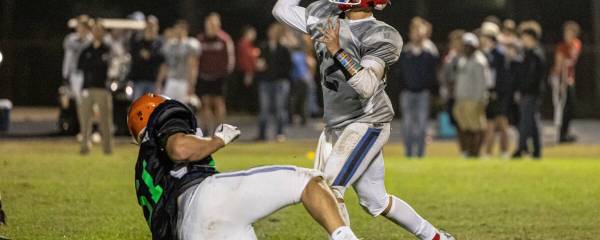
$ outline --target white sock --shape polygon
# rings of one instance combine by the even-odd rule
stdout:
[[[334,231],[331,235],[330,239],[333,240],[358,240],[358,239],[354,234],[350,227],[346,226],[342,226]]]
[[[415,210],[402,200],[392,195],[392,205],[390,210],[386,217],[402,227],[413,234],[419,239],[424,240],[432,240],[438,233],[437,229],[427,221],[415,212]]]
[[[350,226],[350,219],[348,211],[346,207],[345,203],[339,203],[338,201],[338,205],[340,212],[345,224],[348,226]]]

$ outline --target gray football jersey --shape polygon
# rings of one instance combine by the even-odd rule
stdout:
[[[365,123],[386,123],[392,121],[394,114],[391,102],[385,91],[386,86],[385,77],[374,95],[368,99],[361,98],[358,94],[348,83],[339,65],[335,63],[333,57],[328,52],[325,44],[315,41],[314,45],[320,65],[321,83],[323,88],[324,102],[324,119],[328,128],[342,128],[352,123],[358,122]],[[355,61],[359,62],[367,56],[376,58],[385,63],[386,73],[388,68],[398,60],[403,45],[403,41],[398,31],[389,25],[373,18],[362,21],[351,22],[342,18],[340,22],[340,46],[351,55]],[[334,24],[339,17],[340,11],[336,5],[324,0],[320,0],[309,5],[306,10],[307,29],[313,40],[323,37],[319,29],[326,29],[328,25],[328,18],[333,18]]]

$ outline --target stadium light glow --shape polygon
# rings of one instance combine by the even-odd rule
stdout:
[[[2,64],[3,60],[3,56],[1,52],[0,53],[0,66]]]

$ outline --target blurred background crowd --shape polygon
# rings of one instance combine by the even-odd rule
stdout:
[[[129,103],[145,93],[159,93],[186,103],[197,112],[203,130],[208,134],[220,123],[228,121],[228,113],[256,116],[257,141],[286,141],[286,127],[292,124],[303,126],[312,119],[322,117],[322,109],[320,77],[311,39],[272,21],[267,25],[256,27],[250,24],[237,24],[234,31],[225,31],[222,22],[237,16],[206,12],[192,22],[181,19],[164,23],[156,16],[135,12],[122,19],[90,17],[93,15],[80,15],[68,21],[67,25],[71,31],[63,41],[62,81],[59,91],[59,126],[62,134],[79,136],[82,154],[89,153],[92,140],[102,141],[105,154],[112,153],[113,135],[127,135],[125,114]],[[582,27],[575,20],[551,27],[553,42],[544,41],[546,32],[540,23],[532,20],[518,21],[483,15],[476,26],[463,29],[442,28],[450,34],[434,42],[437,26],[424,17],[409,18],[407,31],[402,31],[405,43],[401,58],[387,73],[388,91],[402,123],[401,130],[407,158],[422,158],[426,156],[426,146],[433,138],[456,139],[463,156],[469,158],[497,156],[508,158],[529,155],[535,158],[542,158],[541,116],[551,119],[557,132],[555,142],[568,143],[578,140],[569,129],[578,107],[576,103],[577,66],[584,47],[581,39]],[[586,78],[586,88],[593,89],[594,85]],[[512,134],[512,128],[519,134]]]

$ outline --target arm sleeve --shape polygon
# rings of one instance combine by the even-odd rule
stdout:
[[[394,64],[399,58],[403,43],[401,36],[396,30],[389,26],[383,26],[372,29],[363,40],[363,56],[360,64],[362,68],[353,76],[348,81],[349,85],[363,98],[371,98],[384,82],[385,72],[386,68]]]
[[[361,98],[367,99],[372,97],[376,92],[384,81],[385,66],[379,61],[367,58],[361,61],[362,69],[358,73],[348,80],[348,84],[358,93]]]
[[[306,19],[306,8],[298,6],[300,1],[301,0],[278,0],[274,7],[272,11],[273,16],[280,22],[298,31],[303,33],[308,34]]]

